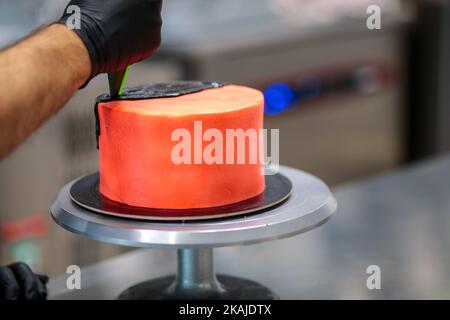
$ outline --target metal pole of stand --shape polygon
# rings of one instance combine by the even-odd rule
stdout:
[[[225,291],[218,281],[214,272],[213,255],[213,248],[202,248],[200,249],[178,249],[178,272],[176,276],[175,281],[169,290],[177,297],[184,298],[205,298],[218,297]]]

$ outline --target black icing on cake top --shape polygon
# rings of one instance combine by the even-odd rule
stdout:
[[[96,103],[103,102],[121,100],[140,100],[156,98],[169,98],[197,92],[205,90],[224,86],[227,83],[219,82],[184,81],[177,81],[177,82],[145,84],[134,87],[125,87],[121,95],[113,98],[111,98],[109,94],[104,94],[98,97]]]
[[[221,82],[184,81],[176,81],[178,82],[163,83],[145,84],[133,87],[125,87],[121,95],[113,98],[108,94],[104,94],[97,97],[94,109],[96,122],[96,130],[97,150],[99,147],[100,126],[98,112],[98,104],[104,102],[122,100],[141,100],[159,98],[170,98],[198,92],[209,89],[218,88],[227,85],[227,83]]]

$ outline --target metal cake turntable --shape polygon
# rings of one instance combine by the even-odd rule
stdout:
[[[102,197],[98,191],[98,173],[74,180],[62,188],[51,208],[52,218],[62,227],[74,233],[100,241],[126,246],[154,248],[178,248],[178,275],[146,281],[132,287],[120,294],[118,299],[277,299],[276,295],[267,288],[253,281],[224,275],[215,275],[213,265],[213,248],[217,247],[250,244],[292,236],[315,228],[327,221],[336,210],[337,203],[329,188],[319,179],[305,172],[289,167],[281,166],[278,174],[266,176],[266,190],[262,195],[239,203],[214,208],[185,210],[165,210],[140,208],[127,206]]]

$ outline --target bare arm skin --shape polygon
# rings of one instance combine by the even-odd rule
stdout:
[[[21,142],[46,120],[60,109],[80,86],[84,84],[91,74],[91,64],[88,51],[79,37],[64,25],[55,24],[48,27],[4,51],[0,52],[0,159]]]

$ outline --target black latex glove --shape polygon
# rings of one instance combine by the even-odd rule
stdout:
[[[15,263],[5,267],[0,267],[0,300],[45,300],[47,297],[47,291],[46,284],[48,281],[48,276],[38,275],[33,272],[30,267],[23,263]]]
[[[74,29],[85,45],[89,53],[92,66],[91,78],[101,73],[111,72],[121,70],[127,66],[149,57],[160,45],[160,32],[162,23],[161,14],[162,0],[72,0],[67,6],[77,5],[81,10],[81,29]],[[64,23],[72,16],[66,11],[58,23]]]

